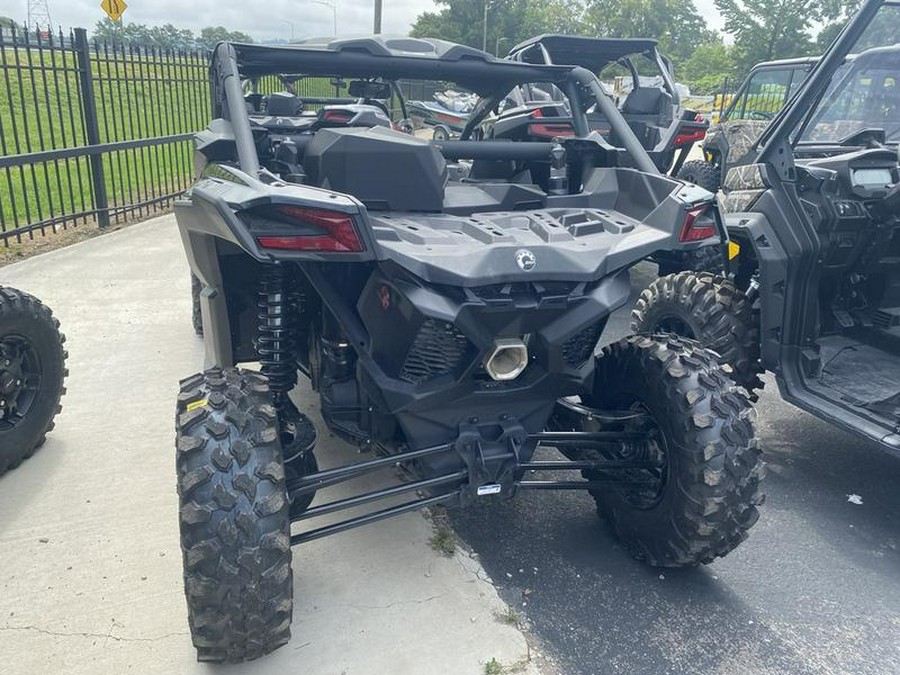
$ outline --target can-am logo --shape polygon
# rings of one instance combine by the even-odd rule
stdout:
[[[529,250],[525,249],[521,249],[516,252],[515,257],[517,265],[524,271],[530,271],[536,266],[536,256]]]

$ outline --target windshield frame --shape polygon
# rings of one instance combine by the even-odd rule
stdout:
[[[818,118],[827,112],[827,106],[835,104],[849,87],[856,87],[858,77],[868,69],[900,73],[900,68],[894,69],[892,63],[884,64],[892,55],[895,62],[900,60],[900,41],[894,45],[874,48],[852,55],[848,55],[832,76],[834,85],[830,82],[828,87],[824,88],[794,133],[792,143],[793,147],[824,146],[843,146],[848,140],[870,129],[883,131],[886,145],[897,145],[900,140],[900,127],[888,129],[868,124],[866,120],[858,120],[860,126],[840,139],[809,139],[808,134],[819,124],[827,121]],[[894,98],[900,102],[900,93],[894,92]],[[837,120],[835,124],[844,121],[858,121],[856,120]],[[842,74],[841,68],[846,68]]]

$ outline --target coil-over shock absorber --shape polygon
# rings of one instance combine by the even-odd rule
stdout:
[[[269,379],[269,387],[274,396],[276,409],[281,412],[287,401],[287,394],[297,383],[295,356],[294,333],[289,308],[290,281],[283,264],[276,262],[265,266],[260,282],[258,297],[258,308],[257,351],[262,373]]]
[[[305,458],[311,451],[316,439],[315,427],[308,418],[297,410],[288,395],[297,382],[296,343],[294,322],[299,309],[291,304],[301,296],[292,292],[292,280],[284,264],[277,262],[265,265],[260,281],[258,295],[258,320],[256,349],[262,372],[267,378],[278,416],[285,462]]]

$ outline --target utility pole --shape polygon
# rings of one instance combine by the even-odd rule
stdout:
[[[382,18],[383,0],[374,0],[374,34],[380,34],[382,31]]]
[[[483,21],[483,34],[482,51],[485,52],[487,51],[487,44],[488,22],[488,11],[491,4],[489,0],[484,0]]]

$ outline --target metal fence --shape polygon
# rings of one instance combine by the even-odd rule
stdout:
[[[5,245],[86,223],[104,226],[159,213],[169,207],[173,199],[189,187],[194,174],[191,136],[207,124],[211,115],[207,51],[171,49],[91,42],[83,28],[67,32],[0,28],[0,239]],[[306,101],[335,102],[348,96],[346,80],[315,77],[286,81],[283,77],[267,76],[254,85],[263,94],[290,89]],[[429,100],[444,86],[433,82],[405,81],[397,83],[405,99]],[[399,102],[390,101],[395,117],[400,118]]]
[[[170,50],[89,42],[85,29],[75,29],[68,34],[0,28],[0,238],[5,243],[90,222],[106,225],[159,212],[190,185],[193,169],[190,136],[206,125],[211,115],[207,55],[204,51]]]

